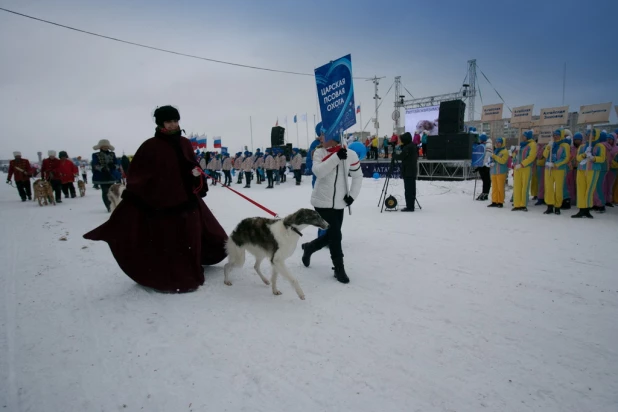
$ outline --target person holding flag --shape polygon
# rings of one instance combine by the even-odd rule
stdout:
[[[308,243],[302,245],[303,252],[302,261],[305,266],[309,267],[312,254],[327,246],[330,250],[331,259],[334,266],[334,276],[341,283],[349,283],[349,278],[344,267],[342,244],[342,226],[345,208],[353,203],[360,193],[363,176],[360,161],[357,154],[353,150],[349,151],[341,145],[341,135],[316,146],[313,156],[312,171],[316,178],[311,198],[311,203],[322,218],[328,222],[329,226],[325,234]],[[353,179],[348,194],[348,176]],[[322,129],[315,128],[319,131],[323,133]]]

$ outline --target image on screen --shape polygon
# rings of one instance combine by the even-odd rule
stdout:
[[[410,109],[406,109],[405,120],[405,131],[413,134],[418,131],[421,135],[424,131],[428,135],[438,135],[438,127],[439,105],[433,106]]]

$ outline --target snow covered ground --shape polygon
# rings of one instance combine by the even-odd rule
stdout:
[[[618,410],[618,208],[592,220],[571,220],[570,214],[544,216],[539,206],[527,213],[485,208],[486,203],[472,201],[473,182],[419,182],[420,213],[380,213],[376,206],[383,182],[366,179],[360,196],[344,223],[344,254],[351,283],[343,286],[334,280],[327,250],[314,255],[311,269],[301,266],[300,251],[288,262],[308,297],[302,302],[283,278],[279,283],[283,296],[274,296],[252,271],[252,259],[233,275],[234,286],[224,286],[222,264],[207,269],[205,286],[188,295],[155,294],[136,286],[116,265],[106,244],[85,241],[81,235],[107,219],[98,191],[88,188],[88,195],[50,208],[19,202],[16,190],[4,184],[0,188],[0,411],[457,411],[501,411],[614,412]],[[245,216],[265,216],[264,212],[222,187],[213,187],[205,199],[228,233]],[[297,188],[290,182],[268,192],[262,186],[241,190],[283,216],[309,204],[310,183]],[[308,228],[302,241],[314,239],[316,231]],[[403,184],[396,181],[392,191],[403,195]]]

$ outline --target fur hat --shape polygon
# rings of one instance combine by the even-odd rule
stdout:
[[[571,131],[568,129],[563,129],[563,135],[566,139],[566,137],[571,137],[573,136]]]
[[[180,121],[180,117],[179,112],[176,108],[170,105],[159,107],[155,110],[154,114],[155,122],[159,127],[163,127],[164,122],[173,120]]]
[[[17,156],[21,157],[22,156],[21,152],[17,151],[15,151],[14,153],[13,151],[13,156],[15,157],[19,157]]]
[[[48,152],[48,156],[50,157],[54,156],[52,157],[56,157],[56,151],[53,150],[49,150]]]
[[[101,148],[101,147],[105,146],[109,147],[109,150],[114,151],[115,149],[107,139],[103,139],[99,141],[97,145],[93,146],[93,150],[100,150]]]
[[[68,158],[68,155],[66,151],[60,151],[58,156],[60,159],[64,158]]]
[[[522,135],[528,140],[532,140],[533,138],[533,132],[532,130],[528,130],[524,132],[523,133]]]

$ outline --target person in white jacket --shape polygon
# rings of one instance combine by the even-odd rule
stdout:
[[[319,237],[311,242],[301,245],[304,251],[302,261],[305,266],[309,267],[312,254],[329,245],[331,257],[334,267],[334,276],[340,283],[349,283],[349,278],[345,271],[343,259],[341,226],[343,222],[344,210],[347,206],[351,205],[358,196],[362,185],[363,176],[360,161],[356,153],[343,147],[335,140],[330,140],[317,147],[314,153],[312,171],[316,177],[316,181],[311,198],[311,203],[324,220],[328,221],[329,227],[325,235]],[[348,175],[353,179],[348,186]]]
[[[478,170],[483,183],[482,193],[478,196],[476,200],[483,201],[488,200],[491,187],[491,183],[490,168],[492,164],[492,160],[493,148],[492,140],[485,134],[480,134],[479,139],[480,143],[484,145],[485,149],[483,161],[483,166],[479,167]]]

